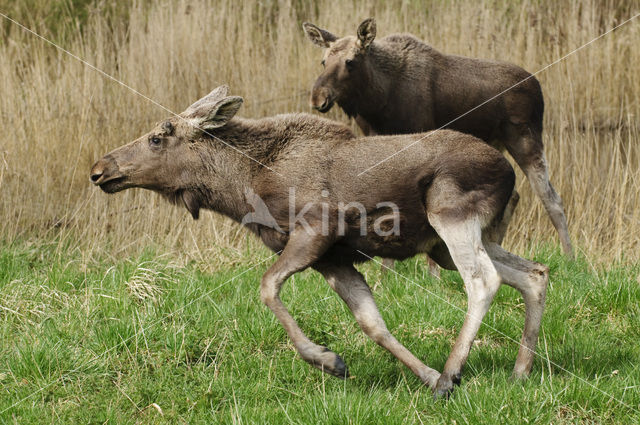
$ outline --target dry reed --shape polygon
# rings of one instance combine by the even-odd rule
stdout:
[[[249,3],[226,0],[191,0],[148,3],[132,2],[126,21],[110,18],[101,11],[100,2],[90,9],[84,25],[64,39],[66,49],[177,113],[217,85],[225,83],[246,100],[240,115],[257,117],[295,111],[309,111],[307,92],[320,68],[321,52],[304,38],[300,24],[307,19],[340,34],[352,34],[360,20],[373,15],[377,20],[379,37],[396,32],[411,32],[444,52],[512,61],[533,73],[640,11],[637,2],[471,1],[381,1],[333,2],[269,1]],[[139,136],[169,113],[15,26],[5,24],[0,46],[0,200],[0,240],[53,239],[62,247],[77,247],[86,258],[131,255],[150,245],[215,267],[244,259],[248,249],[260,244],[229,220],[208,212],[195,223],[184,209],[172,207],[150,192],[135,190],[107,196],[89,184],[88,169],[104,153]],[[638,146],[640,105],[640,17],[539,74],[546,101],[544,141],[554,184],[564,200],[574,244],[595,263],[640,260],[640,158]],[[520,253],[537,242],[558,240],[541,204],[519,172],[518,185],[522,198],[505,243]],[[335,108],[329,116],[347,123],[347,117]]]

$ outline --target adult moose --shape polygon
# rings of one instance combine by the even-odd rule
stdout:
[[[309,267],[317,269],[348,306],[365,333],[399,359],[439,395],[448,395],[457,383],[480,324],[502,281],[522,292],[526,308],[525,327],[513,374],[522,378],[530,372],[545,301],[548,268],[506,252],[494,240],[514,186],[514,171],[499,152],[472,136],[452,131],[434,133],[437,143],[414,145],[409,159],[387,161],[358,180],[351,177],[414,140],[411,135],[355,138],[347,126],[308,114],[287,114],[258,120],[234,118],[243,98],[228,95],[224,85],[192,105],[182,115],[167,119],[142,137],[107,154],[91,168],[90,180],[108,194],[137,186],[160,193],[172,202],[183,204],[195,219],[203,207],[219,212],[245,225],[280,256],[261,278],[260,298],[276,315],[303,359],[323,371],[341,377],[347,376],[347,367],[337,354],[308,340],[278,296],[285,279]],[[419,252],[429,253],[442,267],[460,270],[468,295],[468,313],[442,374],[425,365],[389,333],[363,277],[353,265],[379,255],[402,260]],[[258,215],[254,205],[264,205],[270,220],[244,220],[247,215]],[[400,226],[393,232],[387,232],[390,218]],[[389,204],[394,213],[389,217]]]
[[[328,112],[336,102],[357,123],[365,135],[417,133],[444,127],[471,134],[500,149],[506,149],[525,173],[534,191],[541,200],[559,236],[565,254],[573,258],[573,250],[561,199],[550,183],[542,139],[544,102],[540,84],[532,75],[514,64],[443,54],[409,34],[394,34],[375,41],[377,27],[373,18],[361,22],[356,36],[339,37],[310,23],[304,23],[303,28],[307,36],[315,45],[325,48],[322,62],[324,70],[314,84],[311,95],[311,105],[321,112]]]

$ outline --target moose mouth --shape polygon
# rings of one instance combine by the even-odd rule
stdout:
[[[335,100],[328,97],[327,97],[322,104],[322,105],[316,107],[316,108],[319,112],[324,113],[328,112],[333,106],[335,102]]]
[[[111,179],[100,182],[98,185],[100,189],[107,193],[114,193],[126,189],[131,186],[126,183],[126,177],[122,176],[119,177],[115,177]]]

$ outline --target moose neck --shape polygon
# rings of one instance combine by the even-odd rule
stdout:
[[[247,195],[253,192],[252,184],[256,175],[260,172],[264,172],[264,166],[269,164],[282,147],[286,145],[298,133],[280,120],[269,118],[256,120],[250,119],[234,118],[222,127],[208,131],[212,137],[205,137],[195,145],[201,164],[198,172],[194,173],[193,179],[195,183],[181,192],[183,202],[195,219],[199,208],[210,209],[223,214],[237,221],[241,221],[246,214],[253,210],[247,200]]]
[[[210,132],[220,143],[225,142],[225,147],[231,151],[235,151],[238,161],[247,167],[246,172],[252,176],[262,168],[267,163],[272,161],[274,153],[278,152],[280,148],[288,143],[291,138],[297,135],[294,129],[288,127],[287,123],[274,117],[259,119],[234,118],[222,127]]]

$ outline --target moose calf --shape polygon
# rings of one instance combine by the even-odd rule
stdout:
[[[340,377],[348,376],[346,365],[338,355],[307,338],[278,296],[285,279],[309,266],[320,272],[351,310],[363,331],[407,366],[439,396],[447,396],[460,381],[461,371],[480,325],[502,281],[522,292],[526,308],[524,331],[513,374],[522,378],[531,370],[544,305],[548,273],[547,267],[521,258],[503,250],[495,240],[514,186],[514,171],[499,152],[473,136],[446,130],[433,135],[437,142],[410,146],[411,156],[389,160],[359,178],[358,173],[413,142],[416,136],[385,136],[357,139],[346,126],[307,114],[290,114],[255,120],[234,118],[243,98],[227,95],[227,88],[222,85],[178,115],[168,119],[138,139],[107,154],[91,168],[90,180],[108,194],[139,186],[159,193],[172,202],[183,204],[195,219],[201,208],[212,209],[244,224],[280,256],[263,276],[260,287],[261,300],[274,312],[304,360],[327,373]],[[391,334],[381,317],[367,282],[353,265],[377,256],[404,259],[421,252],[428,254],[443,267],[460,271],[468,297],[468,313],[442,374],[422,363]]]
[[[471,134],[500,149],[506,149],[526,175],[535,193],[541,200],[559,236],[564,252],[573,258],[573,251],[561,198],[550,183],[542,139],[544,102],[540,85],[535,77],[518,66],[504,62],[476,59],[442,53],[409,34],[393,34],[376,41],[376,23],[371,17],[361,23],[355,36],[339,37],[310,23],[303,23],[304,32],[314,44],[325,49],[322,63],[324,70],[314,83],[311,95],[311,106],[325,113],[336,103],[355,120],[365,135],[418,133],[444,127]],[[436,137],[427,137],[422,143],[437,143]]]

